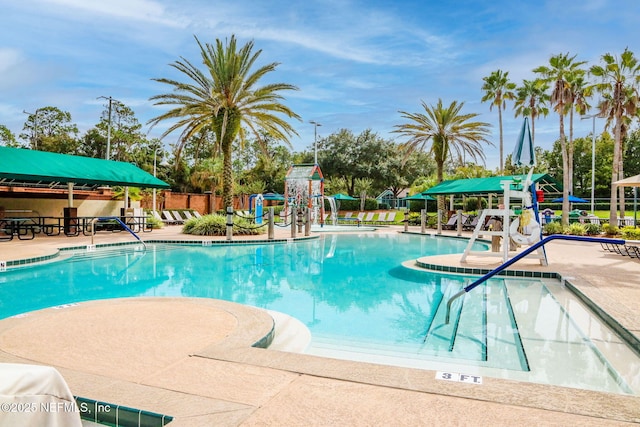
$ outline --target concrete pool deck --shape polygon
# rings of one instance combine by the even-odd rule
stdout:
[[[183,298],[131,298],[88,302],[57,309],[52,308],[0,321],[0,362],[47,364],[56,367],[63,375],[75,395],[174,416],[170,426],[241,425],[510,425],[534,421],[538,425],[620,425],[640,422],[640,397],[626,396],[503,380],[485,377],[482,386],[436,380],[434,371],[353,362],[249,347],[273,330],[273,319],[264,311],[219,300]],[[549,267],[541,267],[537,260],[525,260],[515,265],[514,269],[558,272],[632,333],[640,337],[640,261],[605,252],[596,244],[556,241],[548,245]],[[60,247],[90,244],[89,237],[38,237],[31,241],[0,242],[0,261],[54,255]],[[500,264],[497,258],[470,257],[467,264],[460,264],[460,254],[429,257],[430,264],[487,268]],[[180,227],[173,226],[141,235],[144,240],[203,239],[180,234]],[[95,243],[132,241],[124,232],[97,235]],[[289,230],[277,229],[276,238],[289,238]],[[377,232],[398,232],[402,227],[385,227]]]

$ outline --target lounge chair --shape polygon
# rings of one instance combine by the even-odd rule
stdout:
[[[393,224],[395,221],[395,217],[396,219],[397,212],[392,211],[387,213],[386,217],[381,220],[379,218],[379,222],[382,224]]]
[[[478,223],[480,216],[469,216],[463,225],[463,230],[474,230],[476,227]]]
[[[374,222],[373,221],[374,213],[372,212],[368,212],[370,213],[367,213],[363,221],[366,223],[370,224]]]
[[[180,222],[174,218],[170,212],[168,211],[162,211],[162,214],[164,218],[163,221],[166,224],[180,224]]]
[[[201,218],[202,216],[199,212],[194,210],[193,212],[193,216],[197,218]]]
[[[449,230],[453,230],[456,228],[457,224],[457,222],[458,214],[453,214],[446,223],[442,225],[442,228],[445,229]]]
[[[190,211],[183,211],[182,213],[184,216],[185,220],[188,220],[194,218],[191,213]]]
[[[184,223],[185,221],[183,217],[181,215],[179,211],[173,210],[171,212],[176,221],[180,224]]]
[[[386,220],[387,213],[386,212],[382,212],[381,214],[380,212],[376,221],[379,224],[383,224]]]
[[[362,223],[364,219],[366,213],[364,212],[359,212],[357,216],[357,219],[359,223]]]

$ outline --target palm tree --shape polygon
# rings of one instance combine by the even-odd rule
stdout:
[[[549,61],[549,66],[541,66],[534,69],[533,72],[542,75],[543,80],[548,83],[552,83],[553,87],[550,100],[555,110],[559,115],[560,138],[563,166],[563,188],[562,221],[562,225],[568,225],[569,199],[569,163],[568,150],[564,127],[564,117],[571,102],[571,93],[569,80],[576,69],[586,62],[575,61],[576,56],[569,57],[568,53],[566,54],[559,54],[551,57]]]
[[[454,101],[447,107],[443,106],[441,98],[435,106],[429,106],[422,100],[423,113],[411,113],[400,111],[403,118],[408,120],[408,123],[395,126],[394,132],[410,138],[401,147],[405,152],[405,157],[417,150],[429,151],[427,152],[435,158],[438,183],[442,182],[444,177],[444,166],[449,157],[455,155],[456,160],[461,160],[464,154],[468,154],[473,160],[485,160],[484,154],[481,143],[493,144],[486,138],[489,134],[489,123],[473,121],[479,114],[474,113],[460,114],[465,102]],[[439,211],[444,211],[444,198],[440,196],[438,200],[438,207]],[[429,150],[425,149],[430,142]]]
[[[583,116],[590,107],[588,99],[591,95],[592,91],[591,87],[587,85],[587,82],[584,77],[587,72],[581,69],[576,69],[574,73],[568,77],[570,95],[569,114],[570,125],[568,149],[569,168],[567,172],[569,179],[569,192],[573,193],[574,187],[573,183],[574,173],[574,140],[573,133],[574,111]]]
[[[594,85],[595,89],[601,94],[602,99],[598,106],[599,114],[607,119],[607,127],[615,122],[614,135],[614,148],[612,170],[612,183],[623,178],[621,174],[623,137],[629,121],[636,116],[640,107],[640,98],[638,89],[640,85],[640,65],[637,58],[626,48],[619,58],[609,53],[602,56],[603,65],[595,65],[591,67],[590,73],[602,81]],[[617,206],[616,188],[612,184],[611,189],[610,212],[609,223],[614,226],[617,222]]]
[[[149,121],[153,126],[164,120],[178,120],[163,133],[162,138],[179,128],[183,128],[176,153],[178,156],[186,141],[200,132],[212,130],[223,157],[223,202],[226,207],[232,206],[233,192],[232,146],[237,137],[242,144],[245,140],[246,127],[260,140],[260,129],[274,138],[289,143],[289,137],[297,134],[290,124],[278,115],[283,114],[290,118],[300,119],[300,117],[282,103],[283,98],[280,92],[287,90],[298,90],[295,86],[283,83],[271,83],[257,88],[259,80],[277,67],[278,63],[271,63],[252,70],[262,50],[253,53],[253,42],[248,42],[239,49],[234,35],[225,44],[217,38],[215,45],[208,43],[204,45],[196,37],[205,69],[201,70],[184,58],[170,65],[190,79],[185,83],[176,80],[161,78],[152,80],[172,86],[172,92],[151,97],[151,101],[156,101],[154,105],[169,105],[175,107]]]
[[[483,78],[484,83],[481,89],[486,92],[482,98],[482,102],[491,101],[490,108],[491,111],[494,105],[498,107],[499,123],[499,153],[500,157],[499,166],[499,170],[502,175],[504,167],[503,121],[502,120],[502,111],[506,106],[506,101],[515,99],[515,92],[516,85],[508,80],[508,73],[501,70],[497,70],[492,72],[489,76]]]
[[[549,89],[549,84],[539,79],[530,81],[524,79],[522,86],[518,87],[516,91],[515,112],[515,116],[531,117],[531,123],[532,142],[535,143],[535,123],[537,118],[541,116],[546,117],[549,112],[547,104],[550,98],[547,92]]]

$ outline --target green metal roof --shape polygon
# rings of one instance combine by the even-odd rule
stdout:
[[[16,148],[0,147],[0,185],[22,185],[54,187],[61,184],[74,183],[76,187],[95,187],[103,185],[115,185],[148,188],[169,188],[168,184],[130,163],[63,154]]]
[[[510,180],[517,180],[524,181],[527,175],[511,175],[509,176],[498,176],[483,178],[464,179],[443,181],[443,182],[422,193],[428,195],[446,195],[459,194],[472,195],[501,194],[503,191],[500,182]],[[558,193],[562,192],[562,185],[548,174],[532,174],[532,181],[538,184],[538,188],[542,190],[546,193]]]

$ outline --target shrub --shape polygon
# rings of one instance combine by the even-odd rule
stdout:
[[[478,197],[470,197],[465,200],[463,210],[467,212],[476,211],[478,210]],[[481,209],[485,209],[487,205],[487,203],[486,199],[480,197]]]
[[[163,222],[152,215],[148,215],[146,221],[147,219],[147,224],[150,224],[153,230],[154,229],[159,229],[163,227],[164,225],[164,223]]]
[[[551,222],[549,223],[544,225],[543,228],[543,233],[547,235],[558,234],[562,234],[563,232],[563,227],[561,223],[557,222]]]
[[[221,236],[226,235],[226,215],[211,214],[206,215],[201,218],[193,218],[188,220],[184,223],[182,231],[186,234],[212,236]],[[254,235],[266,233],[266,226],[258,226],[247,220],[234,215],[233,235]]]
[[[570,224],[565,234],[575,235],[577,236],[581,236],[585,235],[586,231],[584,225],[580,223],[572,223],[574,224]]]
[[[602,225],[602,231],[608,236],[614,236],[618,234],[619,230],[617,226],[606,223]]]
[[[421,223],[421,216],[419,213],[411,212],[409,215],[408,220],[408,224],[411,225],[420,225]]]
[[[620,230],[620,234],[621,232],[623,238],[627,240],[640,240],[640,230],[633,226],[625,226]]]
[[[601,227],[599,224],[589,223],[585,223],[587,224],[583,224],[586,234],[591,236],[594,235],[599,235],[602,231]]]

